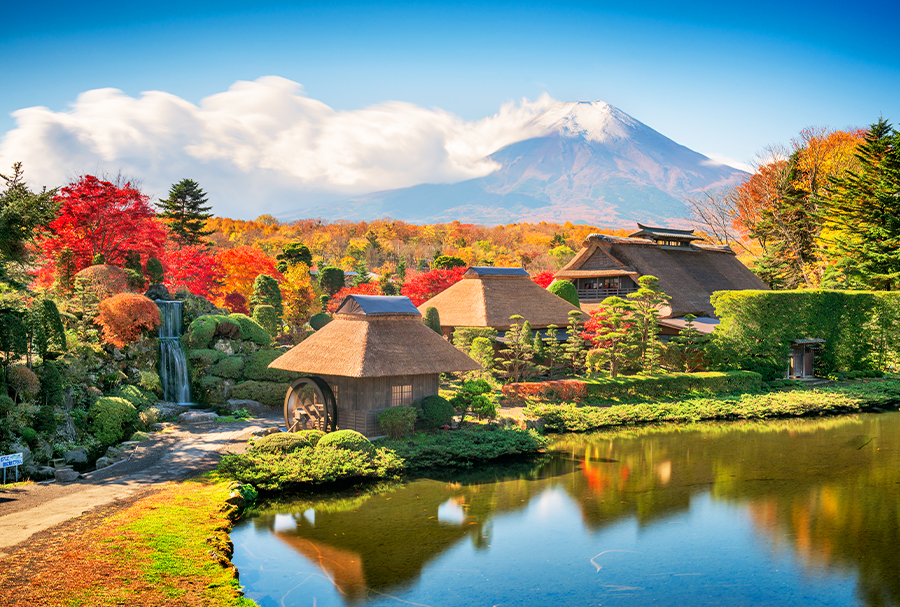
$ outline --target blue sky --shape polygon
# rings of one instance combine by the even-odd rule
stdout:
[[[302,94],[341,113],[395,101],[447,112],[465,121],[476,121],[497,113],[504,103],[538,99],[544,93],[559,101],[602,99],[676,141],[707,155],[748,161],[767,144],[786,143],[804,126],[867,126],[881,115],[900,123],[900,58],[895,33],[900,3],[773,2],[747,3],[696,2],[686,6],[666,2],[600,3],[358,3],[224,2],[90,3],[18,3],[4,7],[0,30],[3,85],[0,89],[0,136],[17,128],[11,112],[40,105],[61,116],[84,91],[112,87],[135,99],[146,91],[162,91],[195,105],[205,98],[228,90],[235,82],[277,76],[302,85]],[[133,171],[135,164],[102,153],[96,163],[115,173],[118,163]],[[6,165],[26,137],[7,138],[0,158]],[[57,174],[35,167],[37,174],[49,180]],[[66,171],[90,171],[72,164]]]

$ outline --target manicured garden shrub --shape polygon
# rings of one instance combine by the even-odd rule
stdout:
[[[220,404],[234,396],[228,380],[212,375],[205,375],[197,380],[196,387],[192,383],[191,390],[192,395],[200,402],[204,404]]]
[[[41,399],[43,403],[52,406],[62,405],[64,396],[63,391],[63,382],[62,377],[55,363],[51,361],[44,361],[41,367],[42,373],[40,379],[40,387]]]
[[[360,452],[372,455],[375,451],[373,444],[363,435],[353,430],[339,430],[327,434],[321,438],[316,446],[316,450],[335,449]]]
[[[157,399],[143,392],[135,386],[131,385],[125,385],[118,388],[113,395],[127,400],[139,409],[143,409],[149,407],[157,402]]]
[[[429,306],[425,309],[425,313],[423,319],[424,324],[439,334],[442,334],[438,310],[433,306]]]
[[[213,315],[205,315],[197,318],[191,322],[185,335],[184,340],[189,350],[207,349],[210,344],[215,333],[218,321],[223,316]]]
[[[7,387],[12,390],[15,397],[19,400],[32,400],[39,394],[41,386],[37,375],[29,368],[22,366],[14,365],[7,368],[7,378],[6,376]]]
[[[266,435],[257,439],[254,443],[252,449],[257,452],[266,453],[278,453],[283,454],[293,452],[301,448],[308,447],[314,447],[325,433],[318,430],[307,430],[298,432],[283,432]]]
[[[549,441],[532,430],[526,431],[516,428],[500,428],[496,426],[476,426],[470,428],[449,432],[427,433],[419,433],[398,441],[384,440],[384,447],[392,451],[404,461],[404,466],[409,470],[418,470],[432,468],[468,468],[477,463],[485,462],[504,457],[534,455],[541,451]]]
[[[392,439],[398,439],[411,433],[414,431],[417,414],[415,407],[409,406],[394,406],[380,413],[377,418],[379,424],[383,431]]]
[[[263,305],[271,306],[276,311],[276,318],[280,318],[283,314],[282,294],[276,279],[266,274],[258,274],[254,281],[253,290],[250,299],[251,306],[256,316],[256,308]]]
[[[309,321],[309,325],[313,330],[318,331],[332,320],[332,318],[328,313],[321,312],[312,316]]]
[[[224,305],[230,313],[236,313],[249,314],[249,300],[242,294],[234,291],[227,294],[224,298]]]
[[[253,320],[267,331],[272,338],[277,337],[280,332],[279,328],[281,324],[278,314],[275,308],[270,305],[259,305],[254,308],[253,315]]]
[[[280,357],[283,352],[280,350],[260,350],[250,355],[244,368],[244,377],[248,379],[253,380],[281,383],[287,383],[291,382],[298,377],[297,373],[276,369],[272,369],[268,368],[269,363]]]
[[[91,432],[103,445],[112,445],[122,441],[125,436],[129,436],[135,430],[134,425],[139,419],[137,409],[126,399],[119,397],[99,397],[91,406],[88,411]]]
[[[490,327],[457,327],[454,331],[452,337],[452,342],[455,347],[466,353],[470,352],[475,338],[479,337],[488,338],[492,344],[498,332]]]
[[[493,419],[496,415],[496,405],[489,396],[493,391],[489,383],[482,379],[476,379],[463,382],[457,392],[450,400],[451,405],[465,418],[466,413],[470,412],[474,414],[480,419]]]
[[[231,391],[231,398],[244,399],[253,400],[274,407],[278,407],[282,406],[290,384],[286,383],[263,382],[252,380],[248,380],[234,386]]]
[[[164,280],[164,269],[160,260],[155,257],[150,257],[146,263],[146,273],[148,280],[151,285],[156,284],[162,284]]]
[[[241,357],[237,356],[228,356],[220,360],[208,370],[209,373],[216,376],[231,379],[241,379],[245,363]]]
[[[151,300],[142,295],[131,293],[121,293],[101,301],[98,306],[99,313],[95,321],[102,329],[102,335],[105,341],[118,348],[122,348],[129,344],[139,340],[145,331],[155,331],[160,325],[160,314],[158,306]]]
[[[571,304],[576,307],[580,307],[580,305],[577,290],[572,282],[565,280],[555,280],[547,289],[548,291],[570,303]]]
[[[269,345],[273,339],[266,330],[247,315],[236,313],[228,315],[227,319],[236,324],[240,327],[241,335],[242,339],[254,342],[259,345]]]
[[[218,350],[210,349],[199,349],[189,351],[188,358],[192,366],[199,366],[203,368],[208,368],[226,356],[225,353]]]
[[[425,427],[429,429],[436,428],[449,424],[455,412],[453,405],[446,399],[438,395],[431,395],[423,398],[420,405],[421,419]]]
[[[75,284],[80,284],[84,290],[94,293],[102,299],[127,291],[129,287],[128,276],[124,270],[108,264],[97,264],[85,268],[75,274],[74,279]]]

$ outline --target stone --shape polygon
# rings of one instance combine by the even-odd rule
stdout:
[[[166,286],[162,284],[154,284],[149,287],[145,294],[146,297],[153,300],[171,301],[172,297]]]
[[[26,469],[26,473],[33,481],[40,481],[55,478],[55,468],[48,466],[31,466],[30,469]]]
[[[226,339],[218,339],[212,348],[222,352],[228,356],[232,356],[234,353],[234,349],[232,345],[230,340]]]
[[[72,482],[78,479],[80,475],[77,471],[69,468],[63,468],[54,470],[54,475],[57,482]]]
[[[248,399],[230,399],[225,403],[229,410],[229,411],[234,412],[243,409],[245,409],[253,415],[258,416],[266,414],[270,409],[269,407],[257,401]]]
[[[127,457],[124,450],[116,447],[111,446],[107,448],[106,454],[106,458],[107,458],[113,461],[119,461]]]
[[[218,416],[213,412],[189,411],[179,415],[178,420],[179,423],[189,424],[215,422]]]
[[[98,470],[109,466],[114,462],[107,457],[101,457],[96,461],[95,465]]]
[[[112,358],[116,361],[120,362],[125,360],[126,355],[121,349],[115,348],[112,351]]]
[[[260,437],[276,433],[280,433],[282,429],[275,427],[271,427],[267,428],[263,428],[254,431],[250,434],[255,437]]]
[[[80,449],[67,451],[64,455],[65,464],[80,464],[87,463],[87,455],[85,451]]]

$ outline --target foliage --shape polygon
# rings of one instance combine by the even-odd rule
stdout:
[[[42,358],[46,358],[51,349],[57,352],[61,352],[67,349],[67,341],[63,324],[56,303],[50,298],[36,298],[32,303],[28,313],[28,323],[27,330],[29,342],[29,351],[36,351]]]
[[[475,337],[472,341],[471,348],[468,353],[471,358],[482,367],[481,371],[474,372],[483,379],[492,376],[493,372],[495,358],[494,341],[486,337]]]
[[[39,394],[41,386],[37,375],[30,369],[23,366],[14,365],[7,368],[6,373],[6,383],[7,387],[13,394],[14,398],[18,401],[28,401],[32,400]]]
[[[260,453],[281,454],[291,453],[301,448],[308,447],[315,447],[318,441],[326,434],[319,430],[304,430],[297,432],[278,432],[266,435],[259,438],[252,444],[252,450]]]
[[[63,379],[56,364],[52,361],[44,361],[41,366],[40,389],[41,400],[45,405],[56,406],[64,406]]]
[[[222,277],[222,270],[219,265],[217,257],[205,245],[174,247],[170,242],[166,247],[162,261],[164,268],[164,284],[172,292],[187,291],[195,296],[207,298],[217,291]]]
[[[28,260],[30,246],[41,234],[54,219],[59,205],[55,200],[56,190],[47,191],[46,188],[39,193],[34,192],[27,187],[23,175],[22,162],[17,162],[12,165],[13,172],[9,175],[0,174],[5,183],[5,189],[0,192],[0,280],[6,280],[10,277],[7,265],[11,263],[21,263]]]
[[[383,431],[387,433],[390,438],[394,439],[398,439],[410,434],[414,431],[417,414],[416,408],[411,406],[394,406],[380,413],[377,418],[379,424]]]
[[[248,380],[235,385],[231,391],[232,398],[252,400],[259,402],[272,407],[280,407],[283,403],[290,384],[284,383],[268,382],[252,380]]]
[[[247,379],[272,382],[288,383],[294,381],[297,377],[297,373],[278,369],[269,368],[268,365],[280,356],[283,352],[279,350],[260,350],[250,355],[244,368],[244,375]]]
[[[423,398],[420,404],[419,416],[422,421],[425,428],[430,429],[441,427],[450,423],[455,410],[452,404],[446,399],[438,395],[430,395]]]
[[[423,320],[424,324],[437,333],[442,335],[439,313],[437,309],[432,306],[428,306],[425,310]]]
[[[466,415],[470,412],[474,414],[480,419],[493,419],[496,415],[496,406],[489,395],[494,391],[488,382],[482,379],[464,381],[449,402],[461,416],[461,420],[465,419]]]
[[[104,445],[112,445],[122,441],[125,436],[130,436],[135,430],[134,424],[139,420],[137,409],[127,400],[120,397],[107,396],[96,399],[88,411],[91,433]]]
[[[143,392],[135,386],[131,385],[124,385],[116,389],[112,396],[123,398],[127,400],[140,410],[147,408],[153,405],[157,402],[156,398]]]
[[[244,360],[239,356],[226,356],[220,360],[208,370],[209,373],[216,376],[229,379],[239,379],[243,376],[244,364]]]
[[[686,323],[677,336],[670,338],[669,345],[676,350],[678,357],[678,369],[689,372],[698,370],[704,363],[706,349],[710,336],[702,333],[693,325],[696,316],[689,314],[684,316]]]
[[[302,264],[308,269],[312,266],[312,254],[307,246],[299,242],[295,242],[285,246],[280,253],[276,255],[277,264],[276,265],[277,270],[283,274],[297,265]]]
[[[552,432],[588,432],[611,426],[650,423],[683,423],[709,420],[760,419],[770,417],[786,417],[859,411],[890,406],[900,400],[900,382],[891,381],[846,387],[799,389],[758,394],[747,394],[683,399],[676,402],[656,402],[603,407],[577,406],[573,404],[533,404],[526,407],[526,413],[543,419],[545,429]]]
[[[146,272],[148,280],[151,284],[163,284],[165,279],[165,271],[161,261],[155,257],[151,257],[147,260],[146,267]]]
[[[448,270],[456,268],[467,268],[468,264],[462,259],[458,257],[446,255],[437,256],[433,261],[432,266],[433,269]]]
[[[320,307],[318,287],[313,281],[309,273],[309,267],[304,263],[296,263],[283,272],[284,278],[280,284],[283,296],[284,320],[294,332],[298,331]]]
[[[547,271],[541,272],[533,276],[532,275],[532,280],[537,284],[543,288],[547,289],[551,284],[554,281],[555,275],[554,271]],[[576,297],[577,295],[577,289],[576,291]]]
[[[277,337],[280,332],[279,328],[281,324],[278,314],[275,308],[269,305],[259,305],[255,307],[253,314],[253,320],[267,331],[272,338]]]
[[[142,290],[145,286],[146,281],[143,268],[141,264],[140,254],[135,251],[128,251],[125,256],[125,263],[123,267],[128,277],[129,288],[134,291]]]
[[[483,337],[492,342],[496,338],[497,332],[495,329],[488,327],[456,327],[453,332],[452,339],[453,345],[458,349],[466,353],[470,352],[475,338],[479,337]]]
[[[254,309],[258,306],[263,305],[268,305],[274,308],[279,318],[283,315],[282,294],[276,279],[271,276],[264,274],[260,274],[255,279],[253,285],[253,291],[250,298],[251,308]]]
[[[258,249],[245,246],[219,250],[216,254],[216,259],[221,271],[221,277],[219,286],[213,296],[213,302],[220,306],[224,304],[224,296],[235,291],[248,300],[250,299],[256,277],[263,273],[278,280],[282,278],[281,274],[276,270],[274,260]]]
[[[439,294],[460,280],[467,267],[457,267],[450,269],[435,269],[428,272],[413,274],[403,286],[401,290],[402,295],[408,296],[416,307]]]
[[[642,373],[655,373],[659,371],[662,345],[658,339],[659,329],[659,309],[670,304],[671,298],[663,292],[656,277],[649,275],[645,275],[638,278],[638,290],[626,296],[632,305],[632,312],[629,319],[633,322],[634,339],[638,357],[638,364]]]
[[[563,370],[569,373],[576,374],[583,370],[587,350],[586,341],[583,336],[584,324],[582,320],[584,314],[573,310],[568,313],[568,317],[569,321],[566,333],[567,337],[561,348],[561,361],[563,361]]]
[[[227,316],[227,320],[239,326],[242,339],[254,342],[259,345],[266,346],[270,344],[272,339],[270,335],[265,329],[252,319],[244,314],[232,313]]]
[[[342,288],[332,296],[328,303],[326,308],[329,313],[334,313],[349,295],[381,295],[380,289],[377,283],[363,283],[356,286]]]
[[[99,303],[99,313],[95,321],[102,329],[102,335],[104,340],[116,347],[121,348],[140,339],[143,332],[157,329],[160,325],[160,314],[158,306],[151,300],[141,295],[130,293],[122,293],[106,299]]]
[[[202,238],[211,234],[212,230],[204,230],[206,221],[212,217],[210,205],[205,205],[208,201],[206,193],[201,189],[198,183],[190,179],[183,179],[177,183],[172,185],[167,198],[159,201],[156,205],[160,210],[159,217],[165,220],[173,234],[184,246],[196,246],[202,243]]]
[[[433,468],[470,468],[476,464],[509,457],[533,455],[543,450],[548,441],[533,431],[524,431],[517,428],[506,429],[495,426],[477,426],[454,431],[433,433],[419,433],[398,441],[385,440],[382,444],[396,454],[404,462],[407,470],[423,470]]]
[[[614,295],[603,300],[598,308],[591,311],[590,320],[586,322],[584,335],[595,346],[587,355],[588,367],[593,371],[598,371],[604,367],[608,368],[611,377],[617,377],[623,364],[635,358],[634,322],[632,318],[635,306],[630,302]]]
[[[245,296],[237,292],[230,292],[220,300],[222,306],[229,310],[230,313],[236,313],[249,314],[249,301]]]
[[[319,269],[319,281],[321,289],[328,295],[333,298],[336,293],[345,287],[345,278],[343,270],[340,268],[330,266],[326,266]]]
[[[192,366],[199,366],[205,369],[219,361],[221,359],[226,356],[224,353],[218,350],[210,349],[196,349],[188,352],[188,359]]]
[[[312,316],[309,321],[310,326],[313,330],[317,331],[329,323],[333,319],[330,315],[324,312],[320,312]]]
[[[375,453],[375,448],[369,440],[360,433],[353,430],[339,430],[327,434],[320,439],[316,446],[316,451],[329,450],[355,451],[371,455]]]
[[[510,328],[505,334],[505,347],[495,360],[502,366],[504,375],[508,380],[513,382],[520,381],[534,374],[536,370],[533,353],[533,337],[530,323],[519,315],[512,315],[510,319]]]
[[[567,280],[556,280],[547,287],[548,291],[561,298],[576,307],[580,307],[580,304],[577,290],[573,283]]]
[[[41,284],[49,286],[59,253],[67,248],[72,251],[76,268],[81,269],[90,266],[95,255],[103,255],[105,262],[114,265],[125,264],[125,256],[131,251],[136,251],[143,255],[160,255],[165,239],[165,232],[156,219],[147,197],[130,183],[114,184],[89,175],[85,175],[61,189],[59,194],[54,200],[60,205],[58,217],[49,224],[50,234],[41,244],[44,262],[44,269]]]

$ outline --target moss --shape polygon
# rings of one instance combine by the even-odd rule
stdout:
[[[226,356],[224,353],[218,350],[204,348],[204,349],[191,350],[188,354],[188,359],[192,366],[198,366],[205,369],[211,366]]]
[[[148,440],[149,440],[149,436],[145,433],[140,431],[132,434],[129,440],[134,441],[142,442]]]
[[[111,445],[120,442],[126,435],[130,435],[134,430],[134,424],[139,420],[137,410],[132,403],[122,397],[99,397],[88,411],[88,417],[91,423],[91,432],[102,444]]]
[[[278,407],[282,406],[290,384],[249,380],[236,385],[232,388],[232,398],[252,400],[274,407]]]
[[[198,400],[202,400],[209,404],[223,404],[230,396],[230,384],[224,379],[212,375],[208,375],[199,379],[200,394],[201,398]]]
[[[317,430],[306,430],[299,432],[286,432],[270,434],[257,439],[253,446],[253,450],[264,453],[290,453],[304,447],[314,447],[325,434],[324,432]]]
[[[374,445],[363,435],[353,430],[340,430],[327,434],[321,438],[316,446],[316,450],[319,451],[326,449],[337,449],[361,452],[368,454],[374,454],[375,450]]]
[[[185,339],[188,349],[193,350],[207,348],[210,344],[214,335],[220,317],[212,315],[207,315],[196,318],[189,326],[185,335]]]
[[[241,335],[243,339],[251,341],[259,345],[269,345],[272,339],[268,332],[261,326],[247,315],[238,313],[229,314],[227,319],[240,327]]]
[[[244,369],[244,377],[251,380],[265,381],[281,383],[290,383],[298,377],[298,373],[275,369],[271,369],[267,366],[273,361],[282,355],[282,351],[278,350],[260,350],[250,356]]]
[[[236,356],[229,356],[221,359],[209,369],[209,373],[219,377],[233,379],[240,379],[243,375],[244,366],[245,364],[243,358]]]

